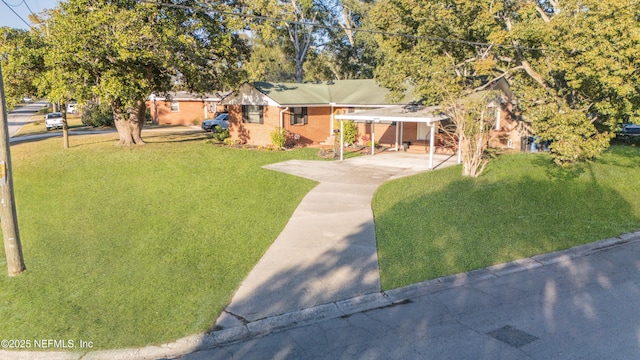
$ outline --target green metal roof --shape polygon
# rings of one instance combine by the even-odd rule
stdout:
[[[412,101],[406,97],[401,102],[389,102],[386,98],[389,90],[380,86],[372,79],[366,79],[364,80],[338,80],[325,82],[309,83],[277,83],[259,82],[253,83],[256,89],[281,105],[325,105],[329,104],[344,105],[360,105],[364,106],[375,105],[384,105],[407,104]]]

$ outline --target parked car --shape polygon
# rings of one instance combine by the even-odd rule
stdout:
[[[631,136],[640,136],[640,125],[636,124],[624,124],[620,133],[624,135]]]
[[[67,105],[67,110],[66,112],[71,114],[75,114],[77,111],[77,104],[75,103],[70,103],[68,104]]]
[[[218,115],[213,119],[205,119],[202,123],[202,129],[208,132],[210,131],[214,131],[215,127],[218,126],[222,129],[228,129],[229,125],[228,119],[229,117],[228,113],[222,113]]]
[[[48,131],[55,128],[60,129],[64,128],[63,127],[63,120],[62,113],[60,112],[55,112],[45,115],[45,122],[46,130]]]

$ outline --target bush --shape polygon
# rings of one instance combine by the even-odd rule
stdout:
[[[219,126],[215,126],[213,133],[213,139],[217,141],[223,142],[228,138],[230,137],[229,130],[227,129],[223,129]]]
[[[271,137],[272,143],[276,148],[280,149],[284,147],[286,142],[286,138],[287,130],[283,128],[278,127],[271,132]]]
[[[354,144],[355,144],[358,136],[358,130],[356,125],[355,122],[351,121],[345,121],[343,126],[344,132],[344,143],[349,145]]]
[[[113,126],[114,124],[113,112],[111,106],[104,104],[100,104],[91,102],[84,105],[82,109],[82,113],[81,120],[84,125],[87,126],[99,127],[104,126]]]

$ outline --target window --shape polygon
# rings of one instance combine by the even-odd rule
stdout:
[[[257,105],[242,105],[242,120],[244,123],[248,123],[263,124],[263,106]]]
[[[171,112],[179,112],[180,110],[179,106],[179,102],[177,101],[171,101],[170,108]]]
[[[290,116],[290,124],[293,125],[303,125],[308,123],[307,118],[307,108],[305,107],[294,107],[291,109]]]

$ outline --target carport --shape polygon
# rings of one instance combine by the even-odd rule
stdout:
[[[366,123],[371,125],[371,147],[372,155],[374,155],[375,143],[375,123],[396,123],[395,146],[395,151],[399,150],[399,144],[402,144],[403,130],[403,126],[405,122],[424,123],[430,127],[429,168],[433,170],[433,158],[435,150],[435,135],[436,125],[443,120],[450,119],[447,115],[440,113],[438,106],[427,107],[420,105],[411,104],[409,105],[396,106],[353,113],[336,115],[335,119],[340,122],[340,160],[343,161],[344,141],[344,121],[349,120],[357,122]],[[460,150],[458,146],[458,160]]]

